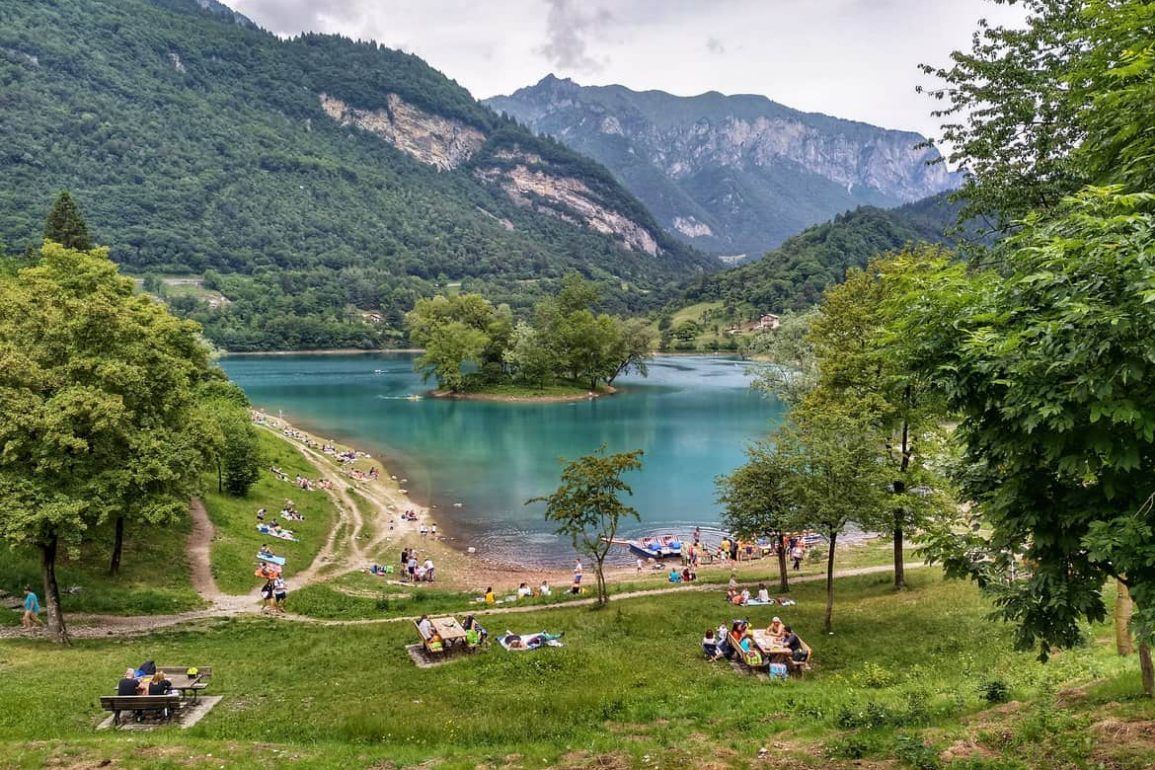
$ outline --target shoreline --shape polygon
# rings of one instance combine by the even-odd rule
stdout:
[[[467,391],[456,393],[450,391],[436,390],[431,391],[427,394],[429,398],[445,400],[477,401],[503,403],[566,403],[590,400],[619,394],[620,390],[612,386],[606,386],[608,390],[579,392],[563,395],[552,395],[528,396],[510,395],[498,393],[474,392]]]
[[[219,357],[270,357],[300,355],[319,356],[354,355],[396,354],[406,354],[423,353],[423,349],[412,348],[380,349],[337,348],[333,349],[280,350],[270,351],[233,351],[218,349],[216,352]]]

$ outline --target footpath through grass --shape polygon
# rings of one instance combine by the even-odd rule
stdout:
[[[1151,745],[1113,742],[1096,726],[1106,718],[1154,719],[1155,707],[1140,698],[1135,660],[1120,660],[1104,645],[1062,654],[1047,666],[1011,649],[1011,628],[984,620],[989,608],[973,588],[923,570],[911,574],[912,591],[895,595],[885,575],[840,580],[835,636],[821,635],[822,585],[799,585],[796,608],[747,608],[749,620],[762,625],[777,611],[815,648],[816,669],[809,678],[776,684],[737,674],[727,664],[703,662],[698,645],[704,629],[736,615],[716,593],[686,593],[616,601],[607,610],[553,609],[486,619],[491,632],[565,631],[565,648],[510,654],[497,647],[431,670],[413,667],[402,647],[415,639],[410,623],[325,628],[263,619],[229,620],[146,638],[84,641],[69,650],[31,639],[0,643],[0,766],[40,767],[69,752],[69,762],[112,760],[125,767],[364,767],[388,760],[403,766],[433,759],[436,767],[704,768],[737,767],[826,768],[945,767],[970,770],[1089,767],[1108,758],[1116,770],[1141,770],[1155,760]],[[110,691],[120,670],[152,657],[162,664],[213,665],[213,691],[226,698],[208,718],[189,731],[166,730],[144,736],[94,735],[97,696]],[[957,761],[943,762],[942,752],[963,742],[978,747]],[[993,712],[984,692],[1017,701]],[[1102,683],[1073,695],[1061,691],[1096,679]],[[1078,704],[1065,711],[1054,706],[1056,697]]]
[[[237,498],[216,492],[215,475],[203,500],[216,531],[211,553],[213,573],[219,588],[226,593],[245,594],[261,582],[255,575],[257,551],[262,543],[268,543],[272,551],[287,558],[284,574],[288,578],[308,567],[324,544],[337,517],[335,506],[326,492],[319,490],[310,492],[297,487],[292,481],[298,474],[317,481],[317,471],[292,444],[264,430],[258,431],[263,459],[260,478],[245,498]],[[266,523],[277,517],[286,498],[295,502],[297,510],[305,516],[305,521],[282,521],[282,526],[294,532],[300,542],[286,541],[260,534],[256,529],[256,511],[262,507],[267,508]],[[278,467],[289,477],[289,482],[282,481],[272,474],[269,467]],[[340,478],[334,478],[335,483],[343,483]]]

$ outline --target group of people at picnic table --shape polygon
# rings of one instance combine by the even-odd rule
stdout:
[[[417,624],[418,631],[422,637],[426,647],[431,651],[440,652],[460,641],[464,641],[465,645],[470,648],[478,647],[488,639],[488,631],[477,622],[475,616],[471,614],[466,616],[464,621],[459,626],[454,618],[438,619],[438,624],[427,615],[422,615]],[[446,639],[439,627],[439,622],[443,628],[446,622],[454,629],[460,628],[461,635],[457,637]]]
[[[809,660],[810,651],[791,627],[775,615],[762,635],[751,628],[747,620],[734,620],[729,632],[724,625],[706,630],[702,643],[703,652],[708,660],[730,659],[738,654],[748,665],[759,667],[766,663],[772,664],[774,660],[767,660],[763,657],[788,656],[794,663],[805,663]]]

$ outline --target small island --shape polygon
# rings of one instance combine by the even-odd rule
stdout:
[[[631,370],[645,376],[655,341],[650,326],[643,319],[626,319],[593,310],[600,298],[597,288],[574,273],[565,278],[559,294],[539,300],[525,319],[517,320],[508,304],[495,305],[480,294],[464,293],[419,300],[406,318],[411,340],[424,349],[414,364],[425,380],[436,380],[431,397],[510,402],[559,402],[583,400],[615,393],[614,381]]]

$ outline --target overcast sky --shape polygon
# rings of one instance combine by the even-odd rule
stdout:
[[[967,48],[979,17],[1006,23],[1021,22],[1022,12],[982,0],[225,0],[265,28],[282,35],[304,31],[333,32],[414,52],[481,98],[511,92],[552,72],[584,84],[619,83],[635,89],[659,89],[684,96],[709,91],[761,94],[789,106],[933,135],[937,128],[928,99],[913,92],[921,77],[917,63],[946,64],[950,50]]]

